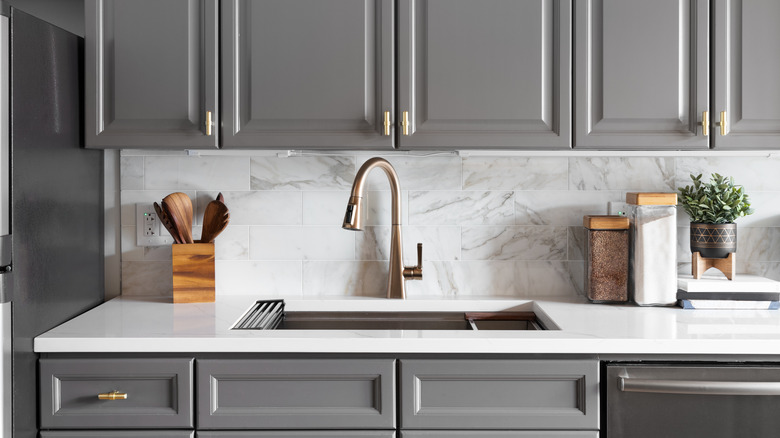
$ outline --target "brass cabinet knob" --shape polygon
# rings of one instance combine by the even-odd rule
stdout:
[[[128,398],[128,394],[127,393],[123,393],[116,390],[113,391],[109,393],[102,393],[98,394],[98,399],[103,400],[124,400]]]
[[[709,121],[708,116],[708,111],[703,111],[702,114],[702,123],[701,121],[702,129],[702,133],[704,137],[708,136]]]
[[[403,135],[408,136],[409,134],[409,128],[410,124],[409,119],[409,112],[405,110],[402,114],[402,120],[401,125],[403,129]]]
[[[391,124],[390,117],[390,111],[385,111],[384,114],[384,135],[389,137],[390,133]]]
[[[211,137],[212,133],[212,128],[213,124],[212,119],[212,112],[207,110],[206,115],[206,123],[205,121],[206,127],[206,135]]]

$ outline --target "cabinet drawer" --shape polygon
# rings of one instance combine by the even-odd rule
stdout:
[[[399,438],[598,438],[598,431],[533,431],[433,431],[402,431]]]
[[[197,438],[393,438],[396,436],[394,431],[350,431],[336,430],[334,431],[262,431],[240,432],[219,431],[211,432],[197,432]]]
[[[400,370],[401,428],[409,429],[598,429],[599,408],[598,403],[598,361],[571,360],[402,360]]]
[[[198,410],[198,427],[205,429],[395,429],[394,359],[362,360],[248,360],[199,360],[197,364]]]
[[[192,376],[193,359],[41,359],[40,364],[40,408],[42,428],[58,428],[78,429],[189,428],[193,427]],[[111,400],[100,400],[97,395],[116,391],[127,394],[127,399]]]
[[[114,430],[88,431],[80,430],[73,430],[69,431],[44,431],[40,432],[40,438],[195,438],[194,431],[177,430],[163,431],[159,430],[155,431],[136,431]]]

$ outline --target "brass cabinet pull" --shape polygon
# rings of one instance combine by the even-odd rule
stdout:
[[[212,119],[212,112],[207,110],[206,115],[206,133],[207,137],[212,135],[212,124],[213,126]]]
[[[720,128],[720,133],[721,137],[726,135],[727,125],[727,118],[726,111],[721,111],[720,114],[720,124],[719,122]]]
[[[409,124],[410,126],[409,120],[409,116],[408,118],[409,112],[404,110],[401,125],[403,129],[403,135],[408,136],[409,134]]]
[[[708,111],[703,111],[702,114],[702,123],[701,121],[702,129],[702,133],[704,137],[708,136],[709,121],[708,118]]]
[[[384,135],[389,137],[390,133],[391,124],[390,119],[390,112],[385,110],[384,115]]]
[[[127,393],[123,393],[116,390],[113,391],[109,393],[102,393],[98,394],[98,399],[103,400],[123,400],[128,398],[128,394]]]

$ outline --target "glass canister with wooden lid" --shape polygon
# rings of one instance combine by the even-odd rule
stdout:
[[[593,303],[622,303],[628,301],[629,273],[629,247],[630,239],[629,229],[630,225],[628,217],[622,216],[589,215],[583,217],[583,225],[586,230],[586,250],[585,289],[587,297]]]

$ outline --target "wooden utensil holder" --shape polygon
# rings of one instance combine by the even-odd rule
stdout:
[[[203,303],[215,301],[215,252],[214,243],[196,243],[192,244],[172,244],[173,303]]]

